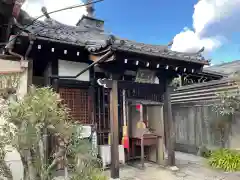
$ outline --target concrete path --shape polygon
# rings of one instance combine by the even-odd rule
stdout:
[[[177,161],[176,162],[179,169],[179,170],[174,172],[166,168],[160,167],[158,165],[150,163],[145,163],[146,167],[145,170],[141,170],[137,168],[130,166],[125,166],[121,168],[120,175],[120,179],[123,180],[240,180],[240,173],[226,173],[213,170],[207,166],[204,162],[205,161],[203,158],[192,155],[187,154],[178,152],[176,152],[176,157]],[[105,172],[109,175],[109,171]]]

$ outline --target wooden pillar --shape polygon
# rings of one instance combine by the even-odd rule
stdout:
[[[52,74],[52,67],[50,66],[52,66],[51,62],[47,64],[45,68],[43,73],[44,75],[44,86],[51,86],[51,82],[52,84],[50,77]]]
[[[48,86],[52,86],[52,87],[58,94],[59,90],[59,80],[60,82],[59,78],[48,78],[52,75],[56,75],[57,76],[59,74],[58,69],[59,68],[58,59],[53,56],[51,56],[52,61],[49,63],[48,64],[45,70],[45,78],[46,76],[45,85]]]
[[[180,79],[181,86],[184,86],[184,75],[182,75],[181,74]]]
[[[33,60],[32,59],[28,59],[28,72],[27,85],[27,89],[28,93],[30,89],[30,86],[32,86],[33,82]]]
[[[113,80],[112,83],[112,87],[110,93],[110,121],[111,145],[111,178],[114,179],[119,179],[119,152],[118,148],[119,144],[119,133],[118,114],[118,84],[117,80]]]
[[[52,87],[54,90],[54,91],[58,93],[59,91],[59,79],[58,78],[54,78],[53,80],[52,78]]]
[[[170,95],[171,91],[171,87],[169,86],[169,82],[166,82],[165,86],[164,103],[164,115],[165,139],[166,142],[165,142],[168,153],[168,165],[171,166],[175,166],[175,122],[173,121],[172,114],[171,99]]]
[[[90,70],[90,81],[89,96],[89,104],[90,102],[89,107],[90,111],[89,112],[90,114],[89,115],[91,119],[92,125],[94,125],[95,130],[97,130],[97,126],[95,116],[96,118],[96,102],[95,104],[96,100],[95,91],[96,87],[95,76],[94,68],[92,67]]]

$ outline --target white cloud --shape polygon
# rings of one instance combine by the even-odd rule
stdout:
[[[225,42],[231,34],[240,30],[240,26],[238,26],[240,19],[240,0],[199,0],[197,4],[196,3],[194,7],[193,22],[193,30],[186,28],[181,32],[175,36],[173,45],[172,50],[184,52],[195,52],[200,49],[204,46],[206,51],[210,52],[219,47]]]
[[[78,5],[84,3],[80,0],[28,0],[23,4],[22,9],[24,10],[30,14],[30,16],[35,17],[42,15],[41,9],[44,5],[47,8],[48,12],[49,12],[63,8],[75,5]],[[86,9],[86,7],[81,7],[77,8],[66,10],[59,12],[51,14],[50,17],[62,23],[69,25],[75,25],[82,16],[82,15],[87,14]]]
[[[218,39],[217,37],[213,38],[201,38],[198,34],[191,30],[187,28],[185,28],[182,32],[176,35],[173,40],[174,42],[172,46],[172,50],[183,52],[196,52],[202,48],[203,46],[207,51],[211,51],[221,45],[220,38]]]

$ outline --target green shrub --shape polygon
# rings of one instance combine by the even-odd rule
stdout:
[[[88,167],[86,167],[84,168],[79,171],[79,170],[74,173],[70,179],[71,180],[108,180],[108,178],[104,173],[103,171],[98,168]]]
[[[219,149],[221,150],[217,150],[212,153],[209,159],[209,162],[210,166],[215,167],[213,168],[221,169],[228,172],[239,171],[240,169],[240,153],[237,151],[226,149]]]

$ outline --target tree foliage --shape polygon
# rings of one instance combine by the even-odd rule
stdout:
[[[5,99],[1,98],[0,99],[0,179],[9,178],[7,179],[12,179],[12,175],[8,166],[6,165],[5,160],[5,156],[7,152],[7,150],[6,146],[11,144],[14,138],[14,134],[16,130],[16,127],[12,124],[7,122],[4,117],[5,115],[5,113],[8,107],[7,101]]]
[[[218,93],[217,94],[218,101],[214,103],[213,107],[213,111],[217,114],[216,118],[212,124],[211,123],[212,130],[217,131],[220,133],[220,139],[222,148],[224,148],[225,147],[226,139],[230,132],[231,124],[233,115],[240,110],[240,76],[238,73],[233,75],[230,78],[232,79],[231,84],[233,88],[229,88],[226,90],[222,91]]]
[[[89,143],[81,139],[78,132],[79,124],[72,122],[69,114],[69,110],[62,102],[58,94],[48,87],[40,88],[36,88],[32,86],[28,94],[23,99],[15,101],[8,101],[7,108],[4,112],[4,118],[8,125],[14,125],[15,129],[11,135],[10,127],[5,125],[6,131],[9,132],[5,137],[9,138],[2,146],[10,144],[17,149],[21,156],[25,169],[25,179],[34,180],[38,179],[43,180],[51,179],[51,175],[57,165],[62,164],[65,168],[65,176],[69,176],[67,172],[72,172],[74,178],[79,177],[79,172],[80,172],[82,180],[94,179],[93,176],[105,178],[105,177],[101,175],[101,171],[95,166],[98,162],[97,158],[92,156]],[[53,153],[48,152],[49,140],[50,137],[56,140],[56,149]],[[52,158],[48,157],[50,153]],[[89,173],[86,173],[88,169]]]
[[[236,73],[232,75],[231,78],[233,81],[230,85],[234,85],[238,88],[230,90],[231,89],[217,93],[218,99],[219,99],[219,103],[216,103],[213,107],[215,112],[216,112],[223,116],[227,115],[231,115],[240,110],[240,74],[238,73]]]
[[[181,77],[180,76],[178,77],[173,79],[171,83],[171,86],[175,88],[177,88],[181,86]]]

